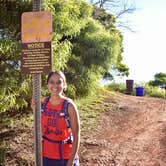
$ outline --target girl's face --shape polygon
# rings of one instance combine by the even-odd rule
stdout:
[[[59,77],[61,76],[57,74],[53,74],[50,78],[47,85],[48,87],[49,92],[53,95],[57,95],[62,94],[64,87],[64,82],[62,77]]]

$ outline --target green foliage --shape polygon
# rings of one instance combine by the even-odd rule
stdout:
[[[0,82],[1,86],[0,91],[0,104],[1,112],[5,111],[11,108],[16,109],[22,108],[25,106],[27,106],[26,97],[30,92],[29,85],[30,80],[28,76],[26,78],[28,79],[24,80],[26,79],[21,75],[19,67],[19,53],[18,42],[4,39],[0,39],[0,69],[1,67],[0,74]]]
[[[100,80],[105,72],[109,71],[112,67],[114,65],[120,64],[122,60],[121,54],[122,50],[122,36],[115,26],[115,19],[113,15],[107,14],[104,10],[99,12],[95,19],[95,11],[91,5],[82,0],[78,1],[72,0],[65,1],[61,0],[44,0],[42,6],[44,10],[51,11],[52,15],[53,23],[52,55],[53,70],[62,70],[66,74],[68,85],[68,89],[66,93],[70,97],[75,98],[88,95],[93,93],[98,85]],[[28,0],[8,1],[4,0],[4,1],[0,15],[1,16],[0,29],[0,82],[1,86],[0,91],[0,111],[14,110],[26,108],[31,97],[32,93],[32,76],[23,76],[20,72],[20,40],[21,14],[26,11],[32,11],[32,1]],[[42,90],[42,95],[48,95],[48,92],[45,87],[46,76],[42,74],[42,82],[44,86]]]
[[[8,84],[5,85],[1,91],[2,93],[0,95],[0,104],[1,112],[11,109],[11,108],[15,110],[22,109],[28,106],[28,104],[27,100],[31,99],[30,98],[30,95],[31,93],[29,85],[30,85],[30,80],[26,79],[27,80],[22,80],[22,82],[20,82],[18,86],[13,84],[11,86]],[[10,78],[11,80],[11,77]]]
[[[112,75],[112,69],[115,74],[116,72],[116,76],[128,76],[129,74],[129,69],[127,65],[122,63],[123,59],[122,54],[121,54],[123,51],[122,42],[123,38],[121,33],[120,31],[116,29],[115,25],[116,21],[114,16],[112,14],[108,13],[107,13],[105,9],[101,8],[94,7],[93,15],[93,19],[94,18],[100,22],[109,32],[110,30],[111,39],[110,37],[111,43],[111,56],[112,54],[114,58],[111,58],[112,63],[111,68],[110,70],[106,71],[105,75],[107,75],[108,76],[108,73],[112,76],[108,77],[107,76],[107,79],[113,79],[115,75]],[[106,78],[104,75],[103,79],[104,78]]]
[[[154,80],[150,81],[149,80],[149,85],[154,86],[166,86],[166,73],[160,73],[162,72],[155,74],[154,76]]]
[[[165,90],[160,88],[156,86],[152,86],[148,84],[146,84],[145,87],[145,96],[151,97],[164,98],[165,96],[165,91],[164,93]]]
[[[115,77],[119,77],[128,76],[129,74],[129,69],[127,65],[123,64],[120,62],[121,63],[117,63],[115,66],[114,64],[112,70],[105,73],[103,77],[103,79],[109,80],[112,81],[110,80],[114,80]]]
[[[74,85],[70,84],[68,84],[67,89],[65,93],[65,95],[73,99],[74,98],[76,98],[76,90]]]
[[[52,43],[52,51],[53,49],[52,57],[53,55],[52,66],[53,66],[52,69],[55,70],[63,70],[66,66],[66,64],[70,56],[71,52],[71,46],[72,46],[70,42],[71,41],[66,40],[62,42],[54,41]]]
[[[100,22],[90,19],[89,20],[85,28],[81,31],[80,35],[75,37],[71,41],[73,45],[72,52],[74,55],[70,58],[67,67],[68,65],[68,70],[71,70],[71,73],[77,73],[78,77],[77,78],[78,80],[74,79],[74,84],[78,83],[76,86],[77,91],[81,97],[82,96],[85,95],[91,91],[92,91],[95,86],[97,86],[98,81],[97,80],[101,79],[105,72],[106,72],[110,70],[112,65],[117,63],[120,60],[118,59],[122,49],[121,50],[122,37],[119,31],[105,30],[105,29],[102,24],[98,23]],[[78,78],[80,74],[80,79],[78,79]],[[83,86],[79,86],[82,85],[83,83]],[[85,89],[85,91],[82,90]]]
[[[103,74],[103,79],[106,80],[112,81],[114,79],[112,74],[108,72],[105,72],[104,76]]]
[[[74,89],[75,91],[76,92],[71,94],[75,94],[74,98],[89,95],[87,94],[92,94],[95,90],[95,89],[98,85],[98,81],[100,77],[101,77],[100,72],[95,71],[91,70],[87,70],[89,69],[83,66],[78,67],[80,68],[74,68],[76,69],[72,70],[69,68],[67,73],[66,74],[69,85],[71,85],[73,91]]]
[[[115,91],[123,93],[127,92],[126,91],[126,85],[123,83],[118,83],[112,82],[111,84],[107,85],[105,85],[105,88],[110,91]]]
[[[100,23],[107,29],[114,28],[115,26],[115,21],[116,23],[115,17],[111,14],[106,12],[105,9],[97,8],[99,7],[94,7],[93,13],[93,17],[95,20],[99,20]]]
[[[119,74],[117,75],[122,76],[128,76],[129,74],[129,67],[128,69],[127,65],[123,64],[119,63],[121,64],[118,64],[116,68],[119,72]]]
[[[27,106],[32,94],[32,88],[31,76],[22,76],[20,72],[20,51],[19,46],[20,32],[21,14],[26,11],[32,11],[32,4],[29,0],[21,1],[17,1],[9,1],[9,3],[4,3],[3,10],[1,10],[1,16],[5,16],[1,19],[0,28],[0,41],[0,56],[1,62],[0,66],[1,70],[0,83],[1,81],[0,96],[0,105],[1,111],[5,111],[11,109],[19,109]],[[72,36],[78,35],[80,30],[86,23],[86,19],[91,13],[91,7],[83,1],[78,3],[71,0],[64,4],[62,1],[52,1],[46,2],[42,5],[53,13],[53,38],[52,42],[53,54],[53,69],[60,70],[64,69],[71,53],[71,48],[72,46],[70,40]],[[46,77],[41,77],[45,80],[42,81],[45,82]],[[57,11],[60,10],[60,12]]]
[[[75,36],[78,34],[79,34],[81,28],[83,28],[86,24],[86,19],[90,16],[92,11],[92,7],[83,1],[67,0],[69,1],[55,0],[45,0],[43,4],[43,8],[52,12],[53,22],[53,26],[55,38],[57,36],[63,37],[61,36],[71,36],[69,37]]]
[[[21,25],[20,27],[21,21],[21,14],[26,11],[32,11],[32,1],[30,0],[1,0],[0,7],[1,11],[0,9],[0,38],[3,37],[1,38],[15,39],[19,40],[20,38],[20,31]]]

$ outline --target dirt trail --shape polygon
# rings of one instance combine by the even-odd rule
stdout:
[[[106,99],[104,103],[111,103],[112,107],[108,108],[108,109],[105,113],[101,113],[101,117],[97,129],[88,135],[81,136],[80,159],[80,165],[83,166],[166,166],[166,100],[162,99],[132,96],[120,94],[116,94],[111,97]],[[9,131],[7,130],[0,134],[0,140],[3,135],[3,139],[9,142],[9,149],[7,152],[5,162],[5,166],[34,166],[33,145],[33,126],[27,126],[20,123],[21,128],[15,128]],[[4,139],[4,134],[6,135]]]
[[[107,102],[111,102],[113,104],[113,108],[107,111],[100,121],[97,130],[98,131],[89,136],[84,136],[81,141],[82,142],[80,158],[81,166],[166,166],[166,100],[153,98],[131,96],[119,94],[113,98],[106,99]]]

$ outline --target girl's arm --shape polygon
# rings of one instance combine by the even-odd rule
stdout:
[[[73,166],[73,162],[78,151],[80,142],[80,123],[78,111],[75,105],[76,104],[71,103],[73,104],[69,104],[68,109],[69,116],[70,118],[71,128],[73,136],[73,141],[72,148],[69,160],[68,161],[67,166]]]
[[[35,100],[34,102],[34,97],[32,95],[31,103],[31,107],[33,111],[36,105]],[[46,97],[44,97],[41,99],[41,103],[43,103],[45,101]]]

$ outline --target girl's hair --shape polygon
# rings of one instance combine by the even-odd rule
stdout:
[[[63,72],[61,71],[52,71],[48,74],[47,79],[47,85],[52,75],[56,74],[60,76],[63,80],[64,86],[64,92],[67,88],[66,78]]]

